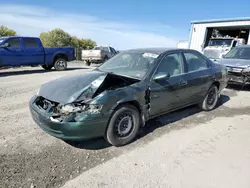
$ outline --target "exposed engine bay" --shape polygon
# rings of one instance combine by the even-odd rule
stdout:
[[[132,78],[130,78],[118,75],[112,74],[108,74],[93,96],[93,98],[101,93],[106,90],[114,90],[116,89],[125,87],[131,85],[140,81],[140,80]]]
[[[77,99],[73,102],[69,104],[62,104],[47,99],[41,96],[38,97],[35,104],[41,109],[52,115],[50,117],[51,121],[60,122],[72,122],[81,121],[82,115],[87,114],[100,114],[102,109],[102,105],[89,104],[90,101],[105,91],[110,91],[129,86],[140,81],[140,80],[136,79],[108,73],[107,75],[103,75],[99,77],[93,81],[85,88],[83,88],[83,91]]]

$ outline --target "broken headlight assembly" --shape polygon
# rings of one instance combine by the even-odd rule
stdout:
[[[246,67],[248,68],[244,68],[242,71],[242,73],[250,73],[250,67]]]
[[[96,104],[67,104],[65,105],[64,105],[60,107],[59,107],[58,111],[62,114],[64,115],[68,115],[74,113],[91,114],[97,114],[101,113],[102,107],[104,105]]]

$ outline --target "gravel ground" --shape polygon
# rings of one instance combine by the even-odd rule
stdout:
[[[247,146],[250,141],[249,115],[250,109],[250,96],[248,90],[238,92],[235,88],[225,89],[221,98],[221,104],[217,109],[209,113],[201,112],[194,106],[150,121],[146,127],[142,129],[136,141],[127,146],[119,148],[111,147],[102,139],[98,139],[70,145],[43,132],[31,119],[28,107],[28,101],[37,91],[41,84],[65,75],[84,73],[92,69],[80,63],[71,63],[68,70],[63,72],[51,71],[45,71],[38,67],[32,67],[0,70],[0,179],[0,187],[40,187],[60,187],[64,185],[68,187],[121,187],[183,187],[213,187],[250,187],[249,176],[249,167],[250,151]],[[200,186],[203,181],[205,186]],[[157,154],[157,157],[152,154]]]

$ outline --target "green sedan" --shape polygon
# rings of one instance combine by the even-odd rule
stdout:
[[[198,104],[202,110],[208,111],[213,110],[216,106],[221,92],[227,85],[228,78],[225,66],[213,62],[200,53],[194,50],[184,49],[177,49],[149,48],[147,49],[136,49],[123,51],[107,61],[97,68],[90,72],[71,76],[66,76],[49,82],[41,86],[37,94],[31,98],[29,105],[31,113],[33,119],[44,131],[53,136],[64,140],[75,141],[90,139],[97,137],[103,137],[111,144],[115,146],[123,146],[133,141],[138,133],[139,128],[144,126],[146,121],[169,112],[183,108],[191,105]]]

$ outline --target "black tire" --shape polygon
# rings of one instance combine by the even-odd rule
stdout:
[[[122,105],[116,109],[111,118],[108,125],[105,139],[112,145],[117,147],[122,146],[128,144],[134,140],[137,134],[140,127],[140,115],[137,109],[132,105]]]
[[[105,56],[102,62],[103,63],[107,61],[109,59],[107,58],[109,57]]]
[[[86,65],[89,66],[91,65],[91,62],[90,61],[86,61]]]
[[[51,70],[53,66],[54,65],[42,65],[42,68],[46,70]]]
[[[219,100],[219,96],[220,96],[218,91],[218,87],[215,85],[211,85],[204,100],[199,105],[200,108],[204,111],[210,111],[216,108],[217,105]]]
[[[59,58],[55,60],[54,64],[54,68],[58,71],[62,71],[67,69],[67,63],[66,59],[62,58]]]

